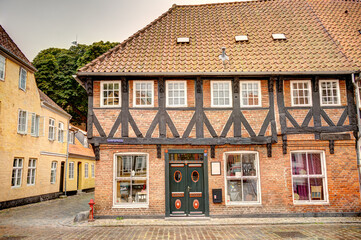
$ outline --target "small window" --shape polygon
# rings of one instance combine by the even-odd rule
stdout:
[[[246,35],[237,35],[239,36],[235,36],[235,40],[238,41],[248,41],[248,36]]]
[[[189,43],[189,38],[187,37],[179,37],[181,38],[177,38],[177,43]]]
[[[18,127],[17,132],[20,134],[26,134],[27,132],[27,111],[21,110],[19,110],[18,117]]]
[[[55,120],[51,118],[49,118],[49,130],[48,139],[52,141],[56,140],[55,139]]]
[[[89,164],[87,163],[85,163],[85,169],[84,167],[85,171],[84,169],[85,174],[85,178],[88,178],[89,177],[89,173],[88,169],[89,171],[88,167],[89,169]]]
[[[27,181],[27,185],[33,185],[35,184],[36,168],[36,159],[29,159],[28,170]]]
[[[84,142],[83,146],[86,148],[90,147],[89,146],[87,136],[84,136]]]
[[[95,165],[93,164],[90,166],[92,167],[91,170],[92,178],[96,177],[95,176]]]
[[[277,34],[272,34],[273,39],[276,40],[286,40],[286,38],[285,34],[279,33],[275,33]]]
[[[0,55],[0,80],[5,80],[5,57],[4,57]]]
[[[32,116],[31,125],[31,136],[38,137],[39,135],[40,118],[40,116],[35,114],[34,112],[31,116]]]
[[[311,81],[309,80],[305,80],[303,81],[291,81],[291,98],[292,106],[311,106],[312,103],[311,98]]]
[[[11,185],[13,187],[20,187],[21,185],[22,175],[23,163],[23,159],[21,158],[15,158],[13,164],[12,178]]]
[[[128,155],[122,155],[116,155],[115,169],[114,188],[115,189],[114,196],[114,206],[122,206],[126,205],[134,207],[148,205],[148,182],[147,178],[148,174],[147,167],[147,155],[142,154]]]
[[[53,184],[56,182],[56,176],[57,166],[57,162],[53,161],[51,164],[51,177],[50,181],[52,185]]]
[[[58,125],[58,141],[62,143],[64,139],[63,140],[64,136],[64,124],[61,122],[59,122]]]
[[[259,179],[258,154],[255,152],[238,152],[234,153],[226,153],[226,169],[225,167],[226,175],[226,198],[227,204],[241,204],[256,203],[260,203],[260,192]]]
[[[121,83],[119,82],[102,82],[101,85],[101,104],[100,102],[101,107],[121,107],[120,90]]]
[[[150,107],[154,106],[154,82],[152,81],[134,81],[133,87],[134,91],[133,98],[134,106],[137,107]]]
[[[168,81],[166,82],[167,90],[167,98],[166,96],[167,107],[186,107],[187,105],[187,82],[185,81]]]
[[[292,171],[293,191],[294,202],[298,203],[327,202],[326,181],[326,177],[325,164],[324,160],[323,153],[319,152],[296,152],[291,154]]]
[[[211,84],[211,106],[214,107],[231,107],[232,105],[231,82],[229,81],[212,81]]]
[[[70,131],[69,134],[69,142],[70,144],[74,144],[75,142],[75,133],[72,131]]]
[[[340,100],[339,81],[337,80],[320,80],[319,82],[320,86],[320,90],[321,104],[323,106],[335,105],[339,105],[340,104]]]
[[[74,179],[74,162],[69,162],[69,179]]]
[[[27,72],[24,68],[20,68],[19,81],[19,88],[25,91],[26,89],[27,73]]]
[[[260,107],[261,105],[261,91],[260,82],[258,81],[248,81],[246,82],[240,82],[241,102],[241,107]]]

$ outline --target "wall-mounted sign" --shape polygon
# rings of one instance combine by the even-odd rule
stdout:
[[[221,162],[211,162],[211,175],[221,175]]]
[[[107,139],[107,142],[110,143],[122,143],[125,141],[122,139]]]

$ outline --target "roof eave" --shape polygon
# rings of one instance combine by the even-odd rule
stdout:
[[[7,49],[0,45],[0,50],[13,59],[19,63],[23,65],[27,68],[35,72],[37,72],[37,69],[33,66],[30,64],[29,64],[17,56]]]

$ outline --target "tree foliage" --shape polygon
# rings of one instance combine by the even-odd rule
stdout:
[[[99,41],[101,42],[96,42],[91,45],[78,44],[77,46],[72,46],[68,49],[50,48],[40,51],[34,59],[33,64],[38,70],[35,74],[36,79],[39,89],[41,90],[72,116],[72,122],[78,124],[85,123],[87,114],[87,96],[85,91],[76,80],[71,76],[77,73],[75,72],[80,68],[94,59],[117,45],[118,43]]]

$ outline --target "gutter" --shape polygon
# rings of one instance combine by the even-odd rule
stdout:
[[[18,62],[19,63],[26,66],[27,69],[28,67],[28,70],[32,70],[33,72],[37,72],[37,69],[33,66],[23,60],[14,54],[13,53],[2,46],[0,44],[0,50],[4,52],[7,55]]]
[[[361,189],[361,148],[360,150],[361,144],[360,140],[361,132],[361,127],[360,108],[360,104],[361,106],[360,99],[360,95],[359,88],[357,82],[356,80],[355,82],[355,76],[356,75],[352,74],[352,82],[354,86],[355,92],[356,101],[356,105],[357,109],[356,108],[357,117],[358,135],[357,134],[356,144],[357,162],[357,166],[359,175],[359,179],[360,191]]]
[[[64,195],[67,196],[67,186],[68,166],[69,150],[69,134],[70,122],[70,118],[68,119],[67,136],[67,149],[66,160],[65,173],[64,180],[65,178],[64,187]]]

